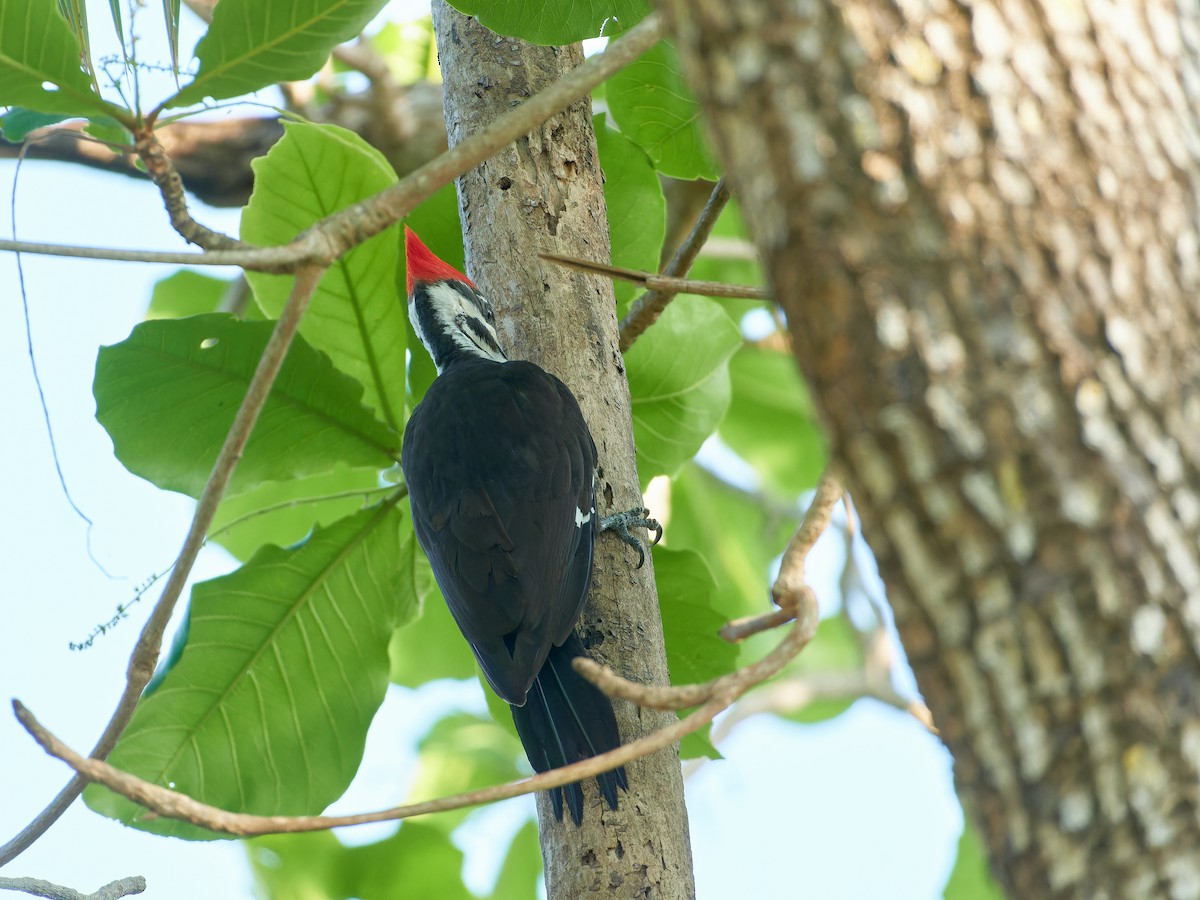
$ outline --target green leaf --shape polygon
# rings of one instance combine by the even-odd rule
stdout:
[[[854,672],[861,671],[863,664],[863,651],[859,635],[844,612],[840,612],[822,619],[819,624],[816,635],[800,654],[786,667],[785,672],[831,672],[835,671]]]
[[[622,132],[645,150],[660,172],[675,178],[716,180],[720,173],[707,146],[702,126],[700,106],[692,96],[680,70],[678,57],[672,45],[664,40],[619,72],[607,82],[607,98],[610,113]]]
[[[535,44],[562,45],[628,29],[647,15],[651,5],[644,0],[541,0],[453,0],[450,5],[464,14],[472,16],[498,34],[520,38]]]
[[[393,636],[389,650],[391,661],[391,681],[412,688],[440,678],[466,679],[475,676],[476,663],[437,586],[427,559],[413,536],[403,546],[398,590],[417,599],[413,621],[400,623]]]
[[[673,474],[681,464],[692,457],[723,417],[730,401],[730,384],[727,361],[741,342],[741,333],[716,302],[706,298],[687,296],[676,299],[650,329],[624,354],[631,392],[638,471],[644,485],[657,474]]]
[[[129,131],[115,118],[105,115],[93,115],[84,127],[84,132],[90,137],[114,146],[132,150],[132,141]],[[136,163],[140,170],[145,170],[139,159]]]
[[[0,106],[22,106],[38,112],[83,115],[95,111],[111,113],[114,109],[97,95],[90,80],[81,67],[80,60],[83,51],[70,24],[64,19],[55,0],[0,0]]]
[[[379,500],[379,473],[375,468],[357,469],[338,467],[331,471],[280,482],[267,482],[242,493],[226,497],[220,505],[209,532],[209,539],[224,547],[239,560],[246,561],[264,544],[286,546],[299,542],[316,526],[332,523],[363,508],[371,498]]]
[[[696,552],[656,546],[653,550],[655,577],[658,588],[668,666],[671,682],[676,685],[701,683],[729,673],[737,667],[740,647],[719,637],[719,631],[729,618],[714,607],[715,584],[712,574],[702,558]],[[709,739],[710,725],[687,736],[680,743],[681,759],[700,758],[721,759],[720,755]]]
[[[539,841],[536,821],[530,819],[518,832],[513,841],[498,878],[496,886],[491,896],[491,900],[523,900],[537,896],[538,881],[543,872],[543,864]]]
[[[850,709],[862,697],[849,695],[844,697],[817,699],[812,700],[798,709],[784,714],[783,719],[803,724],[814,724],[828,721],[841,715]]]
[[[228,280],[217,278],[186,269],[176,272],[156,282],[153,289],[150,305],[146,315],[146,319],[174,319],[215,312],[232,283]]]
[[[29,133],[39,128],[55,124],[71,117],[60,114],[48,114],[21,108],[14,108],[0,117],[0,133],[8,143],[19,143],[25,140]]]
[[[620,133],[606,126],[606,115],[595,116],[595,128],[599,156],[604,174],[604,190],[611,236],[612,265],[641,271],[657,272],[666,228],[666,205],[659,179],[644,151]],[[619,311],[623,309],[639,290],[634,285],[623,281],[613,281]]]
[[[119,44],[121,45],[122,53],[126,53],[126,49],[125,42],[122,19],[121,0],[109,0],[110,13]]]
[[[525,759],[522,745],[516,736],[498,725],[492,718],[463,712],[448,715],[437,722],[420,744],[420,767],[409,795],[412,803],[512,781],[521,776],[516,761]],[[448,830],[454,829],[472,811],[464,808],[440,814],[430,822]]]
[[[93,70],[93,65],[91,57],[87,9],[85,0],[58,0],[59,9],[72,31],[77,45],[81,52],[81,61],[85,72],[91,79]]]
[[[179,32],[180,0],[162,0],[164,16],[173,72],[179,72],[179,58],[178,54]],[[213,12],[215,17],[215,8]]]
[[[358,35],[385,4],[387,0],[290,0],[286,3],[258,0],[223,0],[214,9],[212,22],[206,34],[196,46],[195,54],[200,63],[196,78],[163,104],[167,107],[191,106],[208,98],[219,100],[246,94],[277,83],[307,79],[320,69],[335,46]]]
[[[728,618],[713,607],[714,579],[703,558],[692,550],[678,550],[656,545],[653,549],[655,578],[658,588],[668,666],[672,684],[700,683],[731,672],[737,666],[738,646],[719,637],[719,631]]]
[[[724,758],[711,741],[709,735],[711,731],[711,723],[702,729],[687,735],[680,741],[679,753],[681,759],[707,758],[713,760],[720,760]]]
[[[300,328],[310,343],[330,356],[338,368],[364,384],[364,401],[379,412],[384,421],[398,431],[404,419],[407,303],[396,287],[399,252],[398,228],[393,227],[361,244],[334,263],[322,278]],[[255,188],[241,220],[242,239],[261,245],[284,244],[318,220],[395,184],[396,177],[383,155],[353,133],[337,126],[286,122],[284,137],[262,158],[254,161]],[[246,273],[259,304],[270,318],[280,315],[292,283],[291,277]]]
[[[826,455],[822,432],[793,358],[788,354],[745,345],[734,354],[729,364],[732,387],[732,400],[728,412],[719,427],[720,436],[735,452],[752,465],[768,486],[786,495],[795,496],[814,487],[825,465]]]
[[[163,488],[198,496],[206,481],[270,335],[273,322],[241,322],[228,315],[218,314],[175,320],[148,321],[137,326],[126,341],[100,350],[94,386],[98,419],[112,438],[116,455],[129,470]],[[398,457],[399,438],[360,404],[361,386],[332,367],[330,360],[298,339],[292,345],[230,483],[235,494],[267,481],[321,473],[339,464],[384,468]]]
[[[436,898],[440,900],[476,900],[462,882],[463,854],[453,843],[446,832],[427,822],[405,821],[396,835],[384,841],[350,849],[343,859],[343,870],[349,888],[343,896],[371,900],[396,900],[400,897],[411,898]]]
[[[964,827],[958,846],[956,862],[943,893],[944,900],[1002,900],[1004,895],[991,876],[985,851],[976,829],[969,816],[964,814]]]
[[[697,552],[713,572],[716,587],[712,604],[727,619],[761,613],[771,608],[768,573],[771,561],[783,551],[799,520],[799,512],[778,513],[749,495],[726,484],[694,463],[687,463],[671,481],[671,508],[666,530],[671,549],[687,548]],[[756,642],[752,640],[743,644],[754,646]]]
[[[436,43],[431,16],[427,16],[413,21],[385,23],[369,40],[372,47],[386,64],[396,84],[406,85],[422,81],[438,81],[438,69]],[[335,58],[333,62],[334,71],[354,71]]]
[[[785,674],[856,672],[861,671],[864,664],[860,638],[846,615],[840,612],[821,620],[812,642],[784,670]],[[794,722],[807,723],[823,722],[841,715],[862,698],[857,693],[844,696],[816,699],[795,710],[783,714],[784,718]]]
[[[407,900],[411,898],[435,898],[439,900],[475,900],[461,880],[463,856],[445,831],[424,821],[405,821],[394,835],[378,842],[347,848],[329,831],[307,834],[273,835],[248,841],[248,851],[261,896],[279,900],[341,900],[346,897],[361,900]]]
[[[368,727],[387,688],[387,645],[403,599],[395,590],[402,515],[392,504],[366,510],[314,533],[304,545],[289,551],[267,546],[235,573],[194,586],[188,615],[190,632],[183,654],[155,691],[144,698],[109,761],[118,768],[220,808],[267,815],[317,814],[344,791],[359,766]],[[141,818],[143,808],[95,784],[84,795],[93,810],[146,830],[188,838],[212,838],[211,832],[165,818]]]

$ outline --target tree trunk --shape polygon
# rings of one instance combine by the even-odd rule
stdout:
[[[1200,897],[1200,305],[1200,202],[1200,8],[1194,4],[1016,1],[994,4],[666,0],[683,63],[790,324],[795,349],[884,575],[905,649],[955,762],[957,786],[986,839],[995,873],[1011,897]]]
[[[457,182],[469,273],[496,306],[502,340],[511,356],[533,360],[566,381],[578,397],[600,452],[598,507],[602,515],[640,504],[629,395],[619,344],[611,284],[541,262],[539,251],[607,260],[609,253],[608,225],[589,101],[582,100]],[[630,789],[614,812],[602,804],[592,779],[584,784],[586,808],[583,826],[555,821],[545,797],[539,796],[540,832],[550,898],[576,898],[598,892],[624,897],[686,898],[695,895],[681,773],[677,753],[669,750],[635,762],[628,769]],[[447,129],[453,146],[582,62],[582,47],[542,47],[499,36],[443,4],[434,3],[434,19],[444,80]],[[592,590],[579,630],[592,654],[634,681],[657,684],[668,683],[661,623],[650,560],[638,571],[630,549],[604,535],[597,543]],[[617,719],[626,743],[670,721],[669,715],[617,702]]]

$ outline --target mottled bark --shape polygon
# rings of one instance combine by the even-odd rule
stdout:
[[[879,559],[905,648],[956,765],[957,786],[987,841],[994,870],[1011,897],[1200,897],[1200,287],[1200,8],[1193,3],[1030,0],[948,3],[665,0],[686,71],[704,106],[715,144],[789,319],[795,349]]]
[[[458,181],[469,273],[496,306],[502,340],[512,356],[534,360],[563,379],[577,395],[598,446],[600,462],[599,505],[602,514],[640,504],[628,387],[620,354],[612,288],[608,282],[544,263],[536,255],[544,250],[597,260],[609,257],[608,225],[589,101],[584,99]],[[658,753],[628,766],[630,789],[615,812],[603,805],[591,779],[585,785],[586,811],[583,827],[555,821],[545,797],[539,797],[540,832],[550,898],[576,898],[600,892],[619,897],[687,898],[695,895],[681,773],[676,752]],[[441,3],[434,3],[435,26],[445,85],[446,120],[452,146],[583,61],[581,47],[540,47],[496,35]],[[637,571],[635,554],[613,537],[602,535],[597,545],[592,592],[579,629],[594,655],[631,679],[656,685],[669,682],[651,562]],[[627,742],[665,724],[670,715],[615,703],[622,737]]]

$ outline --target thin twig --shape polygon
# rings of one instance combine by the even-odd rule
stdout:
[[[164,631],[195,561],[217,509],[306,309],[324,270],[316,267],[304,267],[297,272],[290,296],[273,331],[200,497],[187,535],[170,577],[133,650],[127,670],[127,683],[114,713],[92,752],[91,756],[102,759],[109,754],[131,719],[138,700],[152,675],[159,656]],[[0,849],[0,866],[22,853],[61,816],[86,785],[85,778],[74,777],[44,811],[24,829]]]
[[[731,642],[741,641],[754,634],[780,626],[793,618],[807,589],[804,583],[804,563],[808,553],[828,522],[834,506],[843,493],[840,481],[830,468],[820,478],[810,507],[784,553],[779,573],[770,593],[780,608],[763,614],[730,621],[721,630],[720,635]]]
[[[239,249],[247,246],[238,240],[200,224],[193,218],[188,209],[181,176],[156,136],[152,127],[147,127],[136,136],[135,148],[139,157],[143,162],[152,181],[159,189],[172,226],[185,240],[206,250],[226,250]]]
[[[122,897],[141,893],[146,890],[146,879],[141,876],[131,876],[110,882],[90,894],[85,894],[77,890],[40,879],[0,877],[0,890],[17,891],[52,900],[117,900]]]
[[[0,252],[26,253],[54,257],[123,262],[162,263],[195,266],[235,266],[251,270],[285,274],[299,266],[293,258],[297,255],[286,245],[275,247],[259,247],[244,245],[248,249],[201,252],[134,250],[0,239]]]
[[[685,293],[714,297],[770,300],[770,296],[766,289],[757,286],[733,284],[712,281],[681,278],[613,266],[602,263],[554,253],[539,253],[540,258],[568,268],[637,284],[663,295]]]
[[[731,194],[723,178],[717,184],[698,220],[662,274],[671,277],[685,276],[707,239]],[[674,291],[652,289],[635,300],[620,324],[620,348],[622,352],[628,349],[643,332],[654,323],[675,295]]]

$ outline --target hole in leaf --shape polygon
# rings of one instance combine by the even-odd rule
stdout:
[[[210,338],[200,341],[200,349],[209,349],[215,346],[219,343],[219,339],[215,338]]]
[[[59,90],[59,86],[53,82],[47,81],[43,81],[42,86],[43,90],[50,92],[55,92]]]

